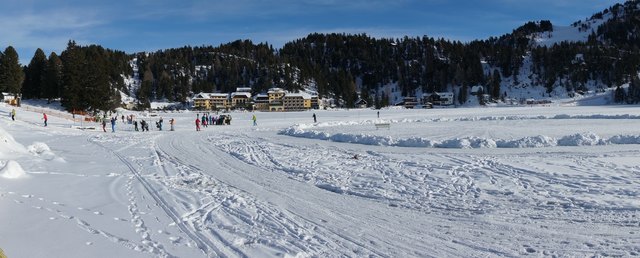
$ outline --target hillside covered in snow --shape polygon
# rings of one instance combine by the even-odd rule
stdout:
[[[423,96],[439,92],[454,93],[454,104],[463,106],[494,105],[534,102],[547,103],[559,99],[587,97],[594,93],[611,92],[611,103],[640,103],[640,82],[638,76],[640,64],[640,1],[633,0],[613,6],[586,19],[566,26],[554,24],[547,20],[529,22],[505,35],[466,42],[452,41],[428,37],[374,38],[366,35],[328,34],[315,33],[288,43],[278,50],[266,43],[255,44],[249,40],[240,40],[217,46],[192,46],[141,53],[125,53],[93,45],[83,47],[70,40],[66,50],[58,56],[53,54],[47,57],[39,51],[25,70],[15,66],[9,73],[24,73],[24,84],[21,90],[24,99],[60,99],[67,110],[77,112],[98,112],[111,111],[125,104],[134,109],[151,108],[151,102],[177,103],[186,108],[194,94],[205,92],[231,93],[238,88],[250,88],[254,95],[276,87],[292,92],[311,90],[318,93],[321,98],[334,99],[337,106],[351,108],[360,100],[365,100],[368,106],[378,108],[400,104],[408,97],[413,97],[422,102]]]

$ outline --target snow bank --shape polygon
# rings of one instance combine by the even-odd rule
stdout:
[[[404,138],[397,136],[384,136],[344,132],[330,133],[318,130],[321,128],[341,126],[368,126],[380,122],[380,120],[368,120],[359,122],[350,121],[334,122],[326,122],[314,124],[297,124],[281,130],[279,134],[302,138],[368,145],[410,147],[467,149],[488,148],[537,148],[559,146],[586,146],[620,144],[640,144],[640,135],[617,135],[607,139],[591,132],[577,133],[556,138],[544,135],[530,136],[517,139],[493,139],[477,137],[456,138],[441,140],[434,140],[422,137],[412,137]],[[389,120],[384,122],[395,124],[419,123],[456,122],[491,121],[547,120],[585,119],[583,120],[595,119],[599,120],[603,119],[620,120],[640,119],[640,115],[623,114],[615,115],[594,114],[581,115],[558,114],[550,116],[539,115],[533,116],[518,115],[496,116],[446,117],[419,119],[411,119]]]
[[[293,126],[280,131],[279,134],[303,138],[369,145],[408,147],[442,148],[465,149],[492,148],[537,148],[557,146],[588,146],[618,144],[640,144],[640,135],[620,135],[614,136],[608,139],[603,138],[592,132],[578,133],[557,138],[541,135],[510,140],[481,138],[482,137],[455,138],[440,141],[432,140],[423,137],[395,138],[391,136],[379,136],[363,134],[358,134],[340,133],[332,134],[325,132],[306,130]]]
[[[0,126],[0,159],[7,159],[12,157],[18,154],[23,154],[27,152],[23,145],[15,141],[15,139]]]
[[[11,179],[15,179],[27,177],[27,175],[18,162],[11,160],[7,162],[6,163],[0,171],[0,176],[4,178]]]
[[[35,156],[37,156],[47,160],[55,160],[64,162],[64,159],[57,157],[51,150],[47,144],[40,142],[34,142],[33,144],[28,146],[27,149],[29,152]]]

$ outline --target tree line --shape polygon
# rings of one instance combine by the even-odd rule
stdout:
[[[240,40],[217,46],[188,46],[149,53],[129,54],[95,45],[79,46],[71,40],[60,56],[52,52],[48,57],[39,48],[28,65],[20,67],[15,49],[8,47],[0,55],[0,89],[30,99],[60,99],[63,106],[69,110],[92,111],[111,110],[120,105],[122,93],[136,97],[140,108],[147,108],[150,102],[160,100],[186,103],[189,97],[198,92],[232,92],[238,87],[250,87],[254,94],[266,92],[270,87],[279,87],[292,92],[312,88],[323,98],[336,98],[344,107],[353,107],[359,98],[376,107],[391,105],[387,85],[396,85],[402,96],[415,96],[420,92],[454,92],[459,103],[466,102],[471,86],[482,85],[492,100],[506,97],[505,85],[519,85],[525,79],[532,82],[528,87],[545,87],[549,96],[559,89],[570,92],[586,91],[589,84],[601,88],[615,87],[629,82],[630,88],[617,90],[615,99],[620,102],[633,103],[640,101],[640,93],[636,89],[638,72],[640,68],[640,19],[639,0],[635,0],[613,6],[583,22],[573,23],[573,27],[589,35],[587,40],[582,42],[563,42],[549,46],[537,44],[534,38],[554,36],[554,25],[549,21],[529,22],[505,35],[466,43],[428,37],[376,38],[363,34],[314,33],[286,44],[278,50],[266,43],[254,43],[249,40]],[[133,59],[137,67],[140,86],[136,88],[127,87],[122,79],[134,75],[131,64]],[[520,72],[526,60],[530,60],[531,72],[525,75]],[[594,19],[607,19],[604,23],[594,28]]]

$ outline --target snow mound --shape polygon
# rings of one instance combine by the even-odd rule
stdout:
[[[56,156],[51,150],[47,144],[40,142],[34,142],[33,144],[28,146],[27,149],[30,153],[36,156],[42,157],[44,159],[49,160],[53,160],[64,161],[63,159]]]
[[[618,135],[608,138],[603,138],[593,132],[578,133],[557,138],[541,135],[509,140],[501,139],[494,139],[478,137],[457,138],[441,140],[433,140],[420,137],[415,137],[403,138],[391,136],[380,136],[363,134],[347,133],[332,133],[310,130],[304,130],[305,127],[293,126],[282,130],[278,134],[291,136],[295,137],[330,141],[368,145],[407,147],[438,148],[463,149],[504,148],[538,148],[558,146],[589,146],[619,144],[640,144],[640,135]]]
[[[563,146],[584,146],[605,145],[607,142],[594,133],[584,133],[582,134],[576,134],[563,137],[558,140],[558,145]]]
[[[496,140],[497,147],[504,148],[534,148],[549,147],[557,145],[556,139],[547,136],[539,135],[540,136],[529,137],[525,137],[520,139],[514,140]]]
[[[27,177],[27,175],[18,162],[11,160],[6,163],[2,169],[0,169],[0,176],[4,178],[11,179],[15,179]]]
[[[4,158],[7,159],[13,156],[12,154],[20,153],[21,154],[26,153],[26,150],[23,145],[15,141],[15,140],[12,135],[7,132],[1,127],[0,128],[0,158]]]

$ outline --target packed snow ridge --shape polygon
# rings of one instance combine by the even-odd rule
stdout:
[[[401,137],[347,133],[331,133],[312,129],[325,127],[363,125],[380,123],[400,124],[405,123],[424,123],[472,121],[544,120],[573,119],[640,119],[640,116],[626,114],[622,115],[574,115],[560,114],[552,116],[498,116],[476,117],[445,118],[423,119],[413,120],[409,119],[384,121],[374,120],[359,122],[340,122],[313,124],[300,124],[289,127],[280,131],[280,135],[285,135],[303,138],[369,145],[407,147],[440,148],[473,149],[482,148],[535,148],[559,146],[587,146],[621,144],[640,144],[640,135],[617,135],[607,138],[592,132],[583,132],[557,137],[553,137],[542,135],[530,136],[514,139],[498,139],[478,137],[466,137],[441,140],[434,140],[424,137]]]

